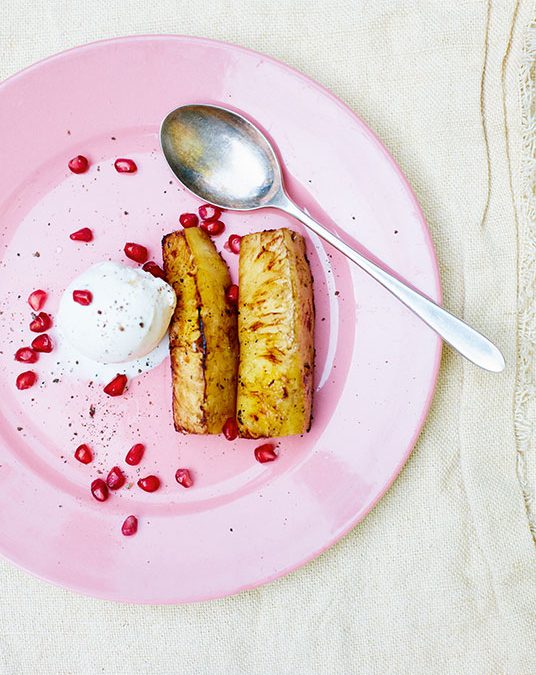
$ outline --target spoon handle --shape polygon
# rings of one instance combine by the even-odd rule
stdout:
[[[355,250],[300,209],[285,195],[280,195],[271,205],[284,211],[297,219],[359,266],[403,303],[449,344],[470,361],[484,369],[495,372],[501,372],[506,364],[500,350],[484,336],[464,322],[448,312],[437,304],[384,270]]]

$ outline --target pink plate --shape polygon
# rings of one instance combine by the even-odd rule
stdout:
[[[145,36],[97,43],[69,51],[30,68],[0,85],[0,281],[1,287],[0,468],[0,552],[15,563],[48,580],[100,598],[142,603],[189,602],[224,596],[271,581],[317,556],[359,522],[386,491],[406,460],[424,422],[433,393],[441,350],[439,339],[371,279],[316,238],[305,233],[315,282],[317,363],[314,423],[304,437],[278,439],[279,459],[266,465],[254,461],[256,442],[178,435],[171,426],[169,361],[131,379],[127,393],[118,399],[105,396],[100,380],[76,370],[58,375],[57,352],[43,354],[34,368],[39,384],[23,392],[15,389],[16,374],[28,368],[12,359],[17,348],[30,343],[28,294],[39,287],[50,293],[45,309],[55,316],[62,290],[73,276],[102,259],[125,261],[122,249],[126,240],[146,244],[159,262],[161,236],[178,227],[178,213],[195,210],[200,204],[174,180],[158,147],[159,123],[171,108],[193,101],[231,105],[260,124],[276,142],[285,164],[289,193],[316,217],[333,222],[408,280],[435,299],[440,297],[439,276],[429,233],[412,192],[391,157],[370,130],[336,98],[308,78],[267,57],[231,45],[187,37]],[[298,223],[278,212],[224,213],[228,234],[285,226],[304,231]],[[88,485],[116,464],[124,468],[129,483],[102,504],[92,498]],[[162,489],[149,495],[135,486],[138,477],[152,473],[162,477]],[[139,441],[148,447],[140,467],[128,467],[123,460],[128,449]],[[67,168],[68,159],[81,152],[92,162],[88,173],[74,176]],[[91,445],[96,459],[87,466],[75,461],[72,453],[81,442]],[[118,174],[112,166],[116,157],[134,158],[139,168],[137,174]],[[189,490],[174,482],[175,469],[189,466],[196,480]],[[88,225],[96,236],[90,245],[71,241],[68,234]],[[121,522],[131,513],[140,519],[136,536],[121,536]],[[235,275],[237,256],[224,251]],[[226,235],[216,240],[222,249]]]

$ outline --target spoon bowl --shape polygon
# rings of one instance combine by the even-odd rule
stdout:
[[[501,353],[487,338],[416,290],[366,257],[299,208],[285,192],[279,162],[271,145],[262,132],[243,116],[219,106],[198,104],[182,106],[168,114],[161,126],[161,143],[164,154],[172,170],[183,185],[199,198],[224,209],[244,211],[268,207],[275,207],[294,217],[354,262],[403,303],[448,343],[470,361],[489,371],[501,372],[506,364]]]
[[[164,155],[178,179],[192,192],[204,200],[222,208],[234,210],[252,210],[268,205],[281,190],[281,174],[279,164],[271,146],[265,137],[256,127],[243,117],[230,111],[209,105],[187,105],[178,108],[167,115],[161,126],[161,142]]]

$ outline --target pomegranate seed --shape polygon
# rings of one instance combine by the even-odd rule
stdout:
[[[24,347],[17,350],[14,357],[16,361],[26,363],[33,363],[38,362],[39,354],[31,348],[27,347]]]
[[[188,228],[197,226],[199,221],[198,216],[192,213],[182,213],[179,218],[180,223],[184,228]]]
[[[227,244],[230,251],[238,255],[240,251],[241,241],[241,235],[233,234],[229,236]]]
[[[233,305],[237,305],[238,303],[239,291],[239,287],[235,284],[231,284],[226,291],[226,299],[229,304]]]
[[[49,336],[45,334],[38,335],[32,342],[31,347],[37,352],[49,353],[53,350],[53,345],[51,340]]]
[[[19,374],[16,380],[16,385],[18,390],[23,390],[27,389],[31,387],[35,384],[37,380],[37,376],[35,372],[31,371],[26,371]]]
[[[225,226],[223,222],[218,220],[216,221],[207,221],[202,223],[201,228],[205,230],[209,235],[213,236],[217,236],[221,234],[225,231]]]
[[[222,213],[221,209],[215,206],[209,204],[205,204],[199,207],[198,211],[200,218],[204,221],[214,221],[219,219]]]
[[[126,256],[130,259],[136,262],[141,264],[146,262],[148,258],[148,251],[146,247],[142,245],[134,243],[125,243],[124,251]]]
[[[89,464],[93,459],[93,455],[91,450],[87,444],[81,444],[76,450],[74,454],[75,459],[84,464]]]
[[[93,299],[93,296],[91,292],[87,290],[74,290],[72,295],[74,301],[83,306],[87,306],[91,304]]]
[[[44,305],[47,298],[47,293],[42,290],[37,290],[32,292],[28,298],[28,302],[32,309],[37,312],[41,310]]]
[[[160,480],[157,476],[153,475],[148,476],[140,479],[137,484],[143,490],[147,492],[153,492],[157,490],[160,486]]]
[[[185,488],[190,488],[193,484],[193,480],[191,474],[189,470],[185,468],[179,468],[176,472],[175,477],[176,481]]]
[[[106,479],[106,484],[110,490],[117,490],[124,485],[126,480],[124,475],[120,468],[115,465],[110,471]]]
[[[232,441],[236,439],[238,435],[238,427],[237,420],[233,417],[229,417],[226,421],[223,426],[222,430],[223,434],[227,440]]]
[[[122,173],[135,173],[137,170],[137,166],[133,159],[129,159],[123,158],[119,158],[114,161],[114,166],[117,172]]]
[[[86,227],[81,229],[70,234],[70,239],[74,241],[89,242],[93,240],[93,234],[91,229]]]
[[[141,461],[145,450],[145,446],[139,442],[133,446],[128,452],[125,459],[126,463],[132,466],[138,465]]]
[[[138,519],[133,515],[129,515],[125,520],[122,525],[121,531],[124,536],[131,536],[137,533],[138,525]]]
[[[31,331],[39,333],[48,330],[52,325],[52,319],[47,313],[41,312],[39,314],[35,315],[29,327]]]
[[[127,376],[124,374],[117,374],[115,378],[108,383],[104,388],[104,392],[108,395],[112,397],[119,396],[123,394],[127,383]]]
[[[165,279],[165,273],[159,265],[153,261],[149,261],[143,265],[142,269],[147,272],[151,274],[155,277]]]
[[[89,167],[89,163],[86,157],[81,155],[77,155],[68,162],[68,166],[71,171],[76,174],[81,174],[86,172]]]
[[[103,502],[107,500],[109,496],[109,492],[108,487],[103,479],[97,477],[91,484],[91,490],[92,494],[97,501]]]
[[[279,456],[276,452],[273,444],[269,443],[260,446],[256,448],[254,452],[256,460],[261,463],[264,463],[273,461]]]

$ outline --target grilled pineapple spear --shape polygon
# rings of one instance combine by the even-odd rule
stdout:
[[[240,287],[238,328],[239,332],[240,354],[237,400],[237,418],[241,437],[251,438],[272,437],[300,434],[309,430],[311,422],[313,385],[314,344],[313,340],[314,312],[312,277],[306,256],[303,236],[284,228],[244,236],[241,241],[239,268]]]
[[[177,304],[170,327],[170,348],[173,388],[173,413],[175,428],[183,433],[208,434],[220,434],[227,418],[235,416],[238,353],[236,312],[226,301],[225,292],[231,282],[228,269],[207,233],[198,227],[172,233],[164,237],[162,244],[164,267],[167,279],[177,293]]]

